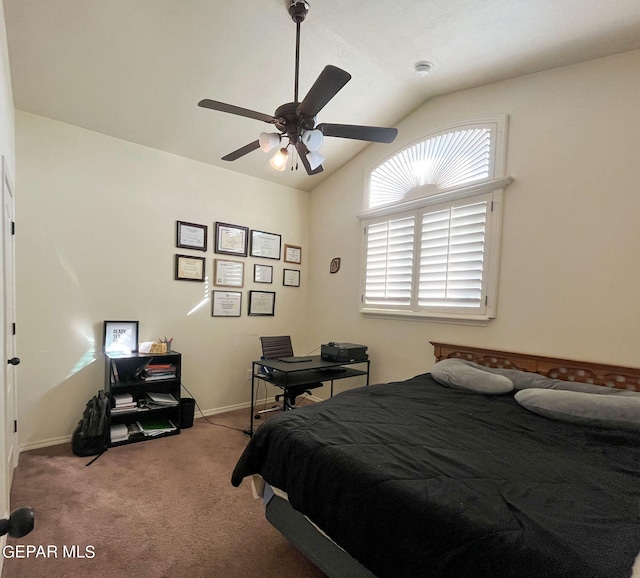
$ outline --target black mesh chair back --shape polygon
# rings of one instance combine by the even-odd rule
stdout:
[[[293,357],[293,348],[290,336],[271,336],[267,337],[259,337],[262,345],[262,355],[264,359],[271,360],[283,357]]]

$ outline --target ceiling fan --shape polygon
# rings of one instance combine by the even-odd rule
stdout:
[[[397,128],[392,128],[326,123],[316,124],[316,116],[324,107],[344,86],[351,78],[350,74],[336,66],[326,65],[302,101],[298,100],[300,29],[309,9],[309,4],[304,0],[290,0],[288,11],[292,19],[296,24],[296,45],[294,91],[294,100],[278,107],[273,116],[222,102],[206,99],[199,101],[198,106],[262,121],[274,125],[278,132],[263,132],[258,139],[222,157],[226,161],[234,161],[259,148],[266,153],[279,146],[277,154],[270,161],[272,167],[282,171],[286,168],[290,147],[296,151],[308,174],[313,175],[322,172],[325,158],[318,151],[322,144],[325,136],[384,143],[392,143],[397,134]],[[283,139],[287,139],[286,146],[281,146]]]

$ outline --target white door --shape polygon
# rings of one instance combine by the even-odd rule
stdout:
[[[2,168],[2,200],[3,224],[2,228],[3,242],[3,291],[4,299],[2,305],[4,309],[3,349],[4,357],[0,362],[4,367],[5,377],[4,390],[4,451],[3,462],[5,490],[7,498],[6,506],[9,507],[9,495],[14,470],[18,462],[17,423],[17,399],[15,386],[16,378],[16,365],[20,362],[16,356],[15,319],[14,231],[14,200],[11,179],[8,174],[6,161],[3,157]]]

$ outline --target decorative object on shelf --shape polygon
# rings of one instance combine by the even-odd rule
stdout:
[[[271,284],[273,280],[273,267],[269,265],[255,264],[254,267],[254,282],[259,283],[264,283]]]
[[[179,248],[184,248],[205,251],[207,250],[208,228],[206,225],[202,225],[180,221],[177,221],[177,233],[176,246]]]
[[[220,259],[214,259],[214,285],[219,286],[243,287],[244,275],[244,263],[239,261],[226,260]]]
[[[241,312],[242,292],[228,291],[212,291],[212,317],[241,317]]]
[[[104,321],[103,344],[103,352],[112,354],[117,353],[128,354],[138,352],[138,341],[139,321]]]
[[[247,257],[247,241],[249,228],[225,223],[215,222],[215,252],[221,254],[226,254]]]
[[[249,292],[249,302],[248,315],[253,316],[273,316],[275,313],[275,301],[276,293],[267,291],[257,291],[253,290]]]
[[[301,247],[287,244],[284,244],[284,262],[290,263],[301,264]]]
[[[300,287],[300,271],[291,269],[283,269],[283,286]]]
[[[263,258],[279,260],[281,256],[281,235],[255,230],[251,230],[251,244],[250,255],[253,257],[261,257]]]
[[[197,257],[186,255],[175,254],[175,280],[185,280],[190,281],[203,282],[205,277],[205,263],[206,259],[203,257]]]
[[[330,273],[332,274],[336,273],[340,270],[341,262],[341,258],[335,258],[331,260],[330,265]]]

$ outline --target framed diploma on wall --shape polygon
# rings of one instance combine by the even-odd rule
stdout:
[[[247,242],[249,228],[225,223],[215,222],[215,245],[214,252],[221,254],[226,254],[247,257]]]
[[[180,221],[177,221],[177,235],[176,246],[179,248],[184,248],[205,251],[207,250],[208,227],[206,225],[202,225]]]
[[[281,256],[281,235],[255,230],[251,230],[251,244],[250,255],[253,257],[258,257],[279,260]]]
[[[186,255],[181,255],[175,254],[175,280],[183,280],[200,282],[204,282],[205,274],[205,258]]]
[[[250,290],[249,295],[249,304],[248,315],[253,316],[273,316],[275,312],[275,292]]]
[[[283,269],[283,285],[285,286],[300,287],[300,271],[292,269]]]
[[[243,287],[244,273],[244,262],[220,259],[214,259],[214,285],[220,286]]]
[[[301,264],[301,252],[302,248],[299,246],[297,246],[286,244],[284,246],[284,262],[290,263]]]
[[[241,311],[242,293],[233,291],[218,291],[216,290],[212,292],[212,317],[241,317]]]

